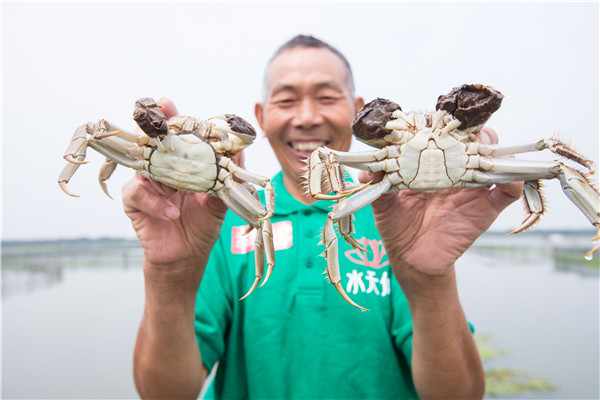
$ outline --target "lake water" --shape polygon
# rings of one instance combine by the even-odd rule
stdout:
[[[132,355],[136,335],[143,308],[142,252],[137,243],[129,241],[83,241],[45,243],[2,243],[2,295],[3,305],[2,358],[2,398],[120,399],[137,398],[132,376]],[[553,391],[525,394],[520,398],[569,399],[598,399],[600,395],[599,314],[599,292],[598,257],[591,261],[582,260],[591,235],[527,234],[507,238],[501,235],[485,234],[457,265],[461,299],[468,316],[480,334],[491,335],[491,344],[506,352],[485,362],[485,369],[506,368],[524,371],[547,380],[556,387]]]

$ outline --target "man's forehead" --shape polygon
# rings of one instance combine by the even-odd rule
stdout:
[[[314,76],[315,84],[321,87],[334,87],[347,86],[348,72],[342,59],[327,48],[301,47],[297,47],[283,51],[273,59],[268,67],[266,77],[265,75],[267,85],[273,90],[280,90],[283,88],[290,88],[298,83],[298,78],[308,78],[308,75]]]
[[[284,80],[280,80],[275,82],[271,82],[271,89],[273,93],[289,90],[290,91],[296,91],[301,89],[297,83],[293,82],[287,82]],[[335,80],[323,80],[319,81],[313,82],[312,81],[311,88],[315,90],[330,88],[332,89],[341,90],[345,87],[339,82]]]

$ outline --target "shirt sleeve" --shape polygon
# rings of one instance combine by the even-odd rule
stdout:
[[[392,335],[396,348],[403,356],[409,369],[411,368],[412,354],[412,349],[413,327],[412,320],[409,307],[408,302],[399,284],[393,275],[391,278],[391,291],[393,306]]]
[[[231,281],[227,266],[227,260],[224,242],[219,238],[210,256],[197,296],[195,310],[195,331],[203,363],[210,372],[214,364],[222,358],[225,351],[226,334],[230,325],[232,316]]]

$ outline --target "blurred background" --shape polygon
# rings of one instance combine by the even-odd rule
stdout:
[[[76,127],[103,118],[131,130],[133,103],[140,96],[171,97],[181,113],[206,118],[223,112],[239,114],[258,128],[253,112],[255,102],[261,99],[264,68],[277,46],[299,33],[316,35],[344,53],[353,67],[357,93],[368,101],[380,96],[394,100],[406,110],[434,108],[437,97],[464,83],[485,83],[505,94],[502,106],[487,124],[499,133],[501,143],[511,144],[558,136],[599,164],[599,8],[597,2],[565,3],[480,3],[328,2],[322,3],[184,2],[30,3],[2,2],[2,286],[3,316],[2,345],[2,394],[4,398],[135,398],[131,371],[133,345],[143,305],[141,254],[134,232],[122,210],[120,187],[134,172],[119,167],[107,184],[113,201],[98,187],[97,176],[103,157],[91,150],[68,186],[81,198],[66,197],[55,182],[65,163],[62,156]],[[557,180],[544,185],[549,211],[532,232],[508,238],[504,234],[521,224],[522,204],[513,204],[462,259],[458,267],[463,305],[494,356],[485,362],[491,378],[499,381],[505,397],[599,398],[598,259],[584,260],[582,255],[590,248],[594,230],[578,209],[566,198]],[[280,169],[267,141],[260,136],[246,153],[247,170],[272,177]],[[526,159],[553,160],[555,155],[543,153],[518,155]],[[355,143],[352,150],[366,149]]]

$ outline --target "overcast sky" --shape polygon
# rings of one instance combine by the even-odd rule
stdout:
[[[128,218],[123,214],[120,187],[134,172],[121,166],[107,184],[114,200],[107,198],[96,181],[102,157],[88,150],[88,164],[81,167],[68,186],[81,198],[67,197],[55,182],[65,162],[61,159],[73,131],[83,123],[103,118],[133,130],[132,105],[141,96],[172,97],[181,113],[204,118],[223,112],[239,114],[257,127],[253,112],[254,104],[260,97],[264,66],[277,46],[298,33],[313,34],[343,51],[353,66],[357,90],[367,101],[379,96],[392,99],[406,109],[432,109],[438,96],[463,83],[483,83],[494,87],[506,95],[501,108],[488,123],[499,132],[501,143],[520,143],[558,134],[598,163],[599,133],[598,3],[493,3],[241,3],[20,3],[2,2],[2,240],[90,237],[135,237]],[[546,184],[549,210],[537,229],[579,229],[591,227],[588,221],[564,196],[557,180]],[[247,169],[271,177],[279,168],[266,140],[261,137],[247,151]],[[492,226],[496,231],[517,228],[522,220],[521,204],[515,204]],[[519,155],[520,158],[553,160],[552,153]]]

